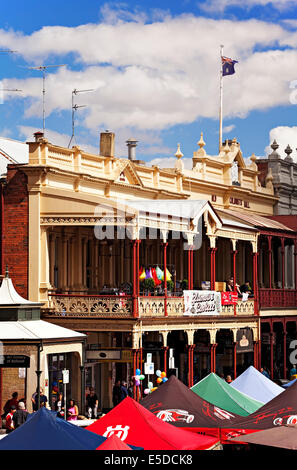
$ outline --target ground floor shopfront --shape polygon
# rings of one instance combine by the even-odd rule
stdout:
[[[28,342],[4,341],[2,348],[3,360],[0,366],[0,407],[2,415],[4,405],[12,396],[14,392],[18,392],[18,400],[22,399],[25,401],[28,411],[32,413],[32,396],[36,391],[39,385],[48,399],[48,406],[53,408],[59,391],[63,393],[62,374],[62,370],[66,367],[69,371],[70,379],[67,385],[67,394],[66,399],[73,398],[78,404],[80,409],[84,406],[82,398],[84,392],[82,389],[82,381],[79,373],[83,360],[83,348],[82,343],[74,343],[56,342],[52,343],[44,342]]]
[[[297,319],[296,310],[291,313],[287,309],[287,314],[280,314],[272,316],[266,316],[261,318],[261,359],[262,365],[266,367],[270,374],[272,379],[276,380],[281,379],[290,379],[290,370],[294,364],[297,364],[296,344],[297,336]]]
[[[106,320],[92,321],[86,319],[54,318],[55,323],[61,323],[71,329],[77,329],[87,335],[84,367],[85,371],[85,389],[87,394],[89,386],[94,387],[99,400],[101,409],[106,410],[112,407],[112,390],[116,380],[124,380],[129,384],[130,379],[135,375],[137,368],[144,374],[144,365],[147,359],[147,355],[151,354],[154,370],[166,371],[167,377],[174,373],[182,381],[190,387],[212,371],[222,376],[230,375],[234,378],[250,365],[260,368],[259,357],[259,320],[256,316],[233,319],[226,317],[216,321],[212,318],[206,317],[198,322],[192,319],[187,319],[182,322],[176,318],[171,317],[170,322],[154,318],[150,319],[129,321],[120,319],[116,322],[110,322]],[[157,377],[155,373],[141,381],[141,387],[133,390],[135,398],[147,387],[150,380],[155,386]],[[175,360],[172,368],[172,356]]]

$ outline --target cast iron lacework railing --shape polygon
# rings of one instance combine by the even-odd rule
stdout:
[[[103,295],[49,294],[49,308],[46,314],[62,317],[87,317],[104,318],[108,317],[113,318],[129,318],[133,317],[133,305],[132,296]],[[138,310],[140,318],[147,317],[160,317],[165,316],[165,298],[162,296],[140,296],[138,299]],[[167,297],[166,303],[167,307],[167,314],[169,317],[184,316],[184,301],[183,297],[172,297]],[[236,306],[236,315],[254,315],[254,300],[250,299],[245,302],[239,300]],[[221,315],[234,315],[235,311],[233,305],[222,306]]]
[[[50,311],[52,311],[53,315],[60,316],[89,317],[128,317],[132,316],[132,300],[131,296],[108,296],[86,295],[77,295],[73,294],[71,295],[55,294],[49,296],[50,301],[49,303]]]

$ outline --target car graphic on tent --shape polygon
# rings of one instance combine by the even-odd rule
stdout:
[[[166,422],[170,422],[183,421],[189,424],[189,423],[193,422],[194,418],[194,415],[189,414],[187,411],[178,409],[169,409],[167,410],[160,410],[156,415],[158,418]]]

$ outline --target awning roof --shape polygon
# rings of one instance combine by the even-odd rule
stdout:
[[[0,323],[0,340],[30,340],[53,339],[63,339],[72,338],[83,339],[86,335],[42,320],[30,320],[28,321],[4,321]]]
[[[227,209],[220,209],[218,212],[223,216],[228,216],[248,224],[253,227],[267,229],[286,231],[293,232],[293,230],[287,226],[279,222],[280,221],[272,220],[271,218],[245,212],[243,212]]]
[[[16,291],[12,282],[11,278],[8,277],[8,273],[6,273],[6,277],[3,278],[2,283],[0,289],[0,306],[13,306],[17,305],[34,306],[39,306],[43,305],[42,303],[32,302],[20,296]]]

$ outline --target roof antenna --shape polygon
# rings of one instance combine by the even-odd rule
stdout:
[[[89,92],[94,91],[94,89],[79,90],[75,89],[72,92],[72,133],[71,138],[69,142],[68,147],[69,148],[72,141],[73,140],[75,140],[75,111],[79,110],[77,109],[80,108],[88,106],[86,105],[80,105],[74,104],[74,95],[77,95],[78,93]]]
[[[60,64],[58,65],[42,65],[34,67],[24,67],[28,69],[41,71],[43,75],[43,92],[42,90],[43,96],[43,133],[45,136],[45,96],[46,92],[45,87],[45,75],[48,67],[61,67],[67,65],[65,64]]]

